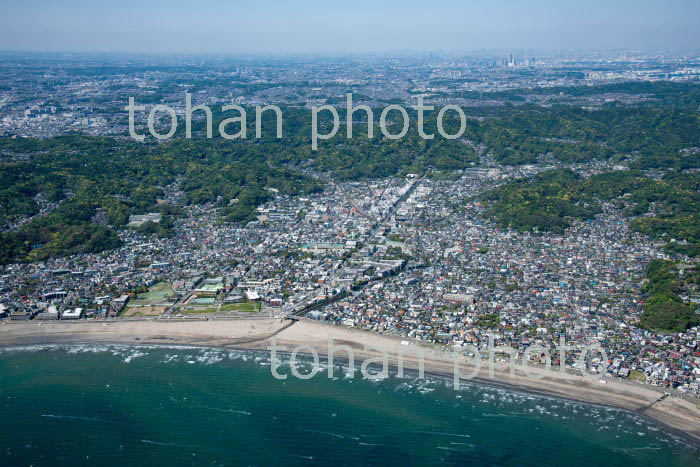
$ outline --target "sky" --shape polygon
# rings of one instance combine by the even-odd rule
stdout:
[[[0,50],[99,52],[227,53],[361,53],[409,50],[554,49],[700,49],[700,0],[357,0],[353,1],[305,0],[0,0]]]

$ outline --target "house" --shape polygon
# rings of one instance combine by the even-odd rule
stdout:
[[[29,320],[32,318],[32,314],[30,312],[26,311],[12,311],[10,314],[10,320]]]
[[[36,319],[41,320],[58,320],[59,318],[59,313],[57,308],[53,305],[51,305],[47,310],[42,312],[37,315]]]
[[[130,296],[126,294],[122,295],[118,298],[113,299],[111,302],[111,309],[114,314],[117,314],[123,310],[130,298]]]

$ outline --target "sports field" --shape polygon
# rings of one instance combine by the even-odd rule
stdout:
[[[149,288],[149,292],[142,294],[138,294],[135,300],[132,300],[128,305],[150,305],[164,301],[175,294],[175,293],[171,285],[167,282],[163,281],[155,284]]]
[[[245,303],[241,303],[227,304],[222,305],[221,310],[223,312],[247,312],[254,313],[260,311],[261,302],[249,302]]]

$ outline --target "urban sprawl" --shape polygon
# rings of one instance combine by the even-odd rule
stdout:
[[[630,171],[628,161],[604,160],[572,162],[544,156],[536,163],[502,165],[485,145],[468,140],[479,161],[446,173],[431,166],[420,172],[405,171],[381,178],[339,179],[313,165],[301,168],[304,175],[322,180],[323,190],[294,196],[269,186],[251,222],[221,222],[222,202],[188,203],[179,179],[163,188],[158,203],[181,207],[182,213],[173,220],[173,235],[157,236],[141,227],[161,223],[164,214],[154,209],[130,214],[126,227],[118,231],[121,246],[103,251],[4,264],[0,277],[0,329],[15,320],[211,320],[257,316],[317,320],[330,324],[387,334],[439,347],[505,345],[523,351],[536,344],[555,350],[563,335],[574,350],[597,344],[606,349],[608,363],[595,354],[588,355],[589,372],[602,371],[604,363],[609,377],[661,386],[700,398],[700,326],[673,332],[654,331],[639,325],[645,302],[646,267],[655,259],[678,259],[663,247],[669,239],[652,238],[632,229],[619,204],[602,199],[600,212],[588,219],[576,221],[559,233],[509,228],[494,220],[485,194],[512,181],[558,169],[569,169],[583,179],[607,172]],[[1,82],[14,82],[13,87],[0,87],[0,134],[7,138],[51,138],[76,132],[127,139],[123,109],[129,95],[154,96],[182,112],[184,91],[192,92],[199,102],[249,105],[341,105],[349,89],[371,106],[403,101],[413,106],[415,95],[425,96],[434,105],[459,105],[466,109],[520,105],[575,105],[593,109],[611,105],[636,105],[655,98],[650,94],[609,90],[596,94],[530,92],[521,103],[501,94],[516,89],[600,86],[623,83],[693,83],[700,75],[699,58],[684,55],[608,52],[583,56],[572,54],[503,53],[498,56],[451,57],[430,53],[415,59],[385,57],[319,60],[250,58],[201,64],[192,58],[175,58],[152,70],[135,57],[87,58],[37,56],[33,61],[9,54],[2,56]],[[9,218],[1,231],[13,232],[56,209],[63,201],[52,201],[36,194],[37,213]],[[682,255],[680,274],[693,274],[698,262]],[[30,156],[2,150],[2,163],[24,161]],[[91,64],[111,67],[100,80],[90,76]],[[698,289],[682,292],[685,302],[700,304]],[[575,350],[567,353],[565,364],[575,372],[579,355]],[[243,84],[233,90],[218,82],[233,75]],[[92,222],[107,224],[98,212]],[[554,350],[551,364],[560,364]]]

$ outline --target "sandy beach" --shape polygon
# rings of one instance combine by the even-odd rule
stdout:
[[[6,321],[0,325],[0,346],[14,346],[54,344],[107,343],[141,345],[180,345],[267,350],[272,338],[288,352],[301,345],[311,346],[322,356],[328,356],[329,340],[333,340],[334,347],[347,346],[353,350],[357,377],[362,377],[359,371],[362,360],[382,358],[381,352],[364,347],[374,347],[387,353],[389,366],[398,367],[398,354],[403,353],[403,367],[407,370],[418,370],[418,344],[411,342],[408,346],[406,340],[304,320],[297,322],[275,319],[237,319],[233,320],[202,320],[192,321],[144,320],[140,321],[14,322]],[[700,447],[700,409],[698,405],[675,396],[663,398],[664,392],[660,388],[614,380],[600,381],[585,381],[579,376],[560,374],[556,366],[544,375],[543,369],[533,368],[529,372],[538,378],[526,376],[518,363],[513,377],[505,363],[496,363],[493,378],[489,374],[488,365],[484,364],[471,382],[503,387],[587,403],[618,408],[646,416]],[[423,347],[425,373],[443,375],[451,380],[455,374],[453,354]],[[466,376],[474,369],[465,362],[461,365],[461,373]],[[336,350],[334,359],[347,360],[348,352]],[[315,377],[326,377],[322,372]]]

